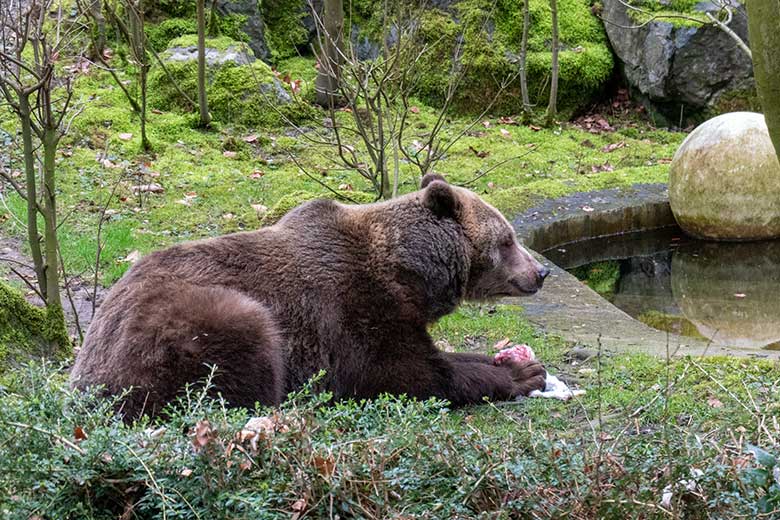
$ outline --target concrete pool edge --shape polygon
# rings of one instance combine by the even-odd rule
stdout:
[[[663,357],[667,355],[683,356],[722,355],[780,359],[780,352],[719,346],[699,339],[668,333],[654,329],[638,321],[613,305],[572,275],[557,266],[536,251],[549,249],[569,242],[638,231],[646,231],[675,224],[669,205],[666,184],[640,184],[628,188],[576,193],[562,198],[547,200],[511,220],[519,239],[552,271],[543,289],[534,296],[520,299],[509,299],[512,303],[523,307],[526,318],[545,332],[559,336],[569,342],[596,348],[599,342],[604,350],[622,352],[642,352]]]

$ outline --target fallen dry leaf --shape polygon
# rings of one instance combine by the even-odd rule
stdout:
[[[212,440],[214,436],[214,433],[208,420],[201,420],[196,423],[193,431],[191,433],[193,447],[198,451],[209,444]]]
[[[223,156],[227,158],[235,158],[237,155],[238,154],[234,151],[225,150],[227,151],[223,151]]]
[[[184,468],[180,473],[180,475],[184,477],[188,477],[192,475],[193,471],[193,470],[188,468]]]
[[[586,205],[582,207],[582,210],[586,212],[593,212],[594,210],[594,208],[588,205]]]
[[[73,433],[75,440],[78,442],[85,440],[89,437],[87,435],[81,426],[76,426]]]
[[[509,338],[505,338],[493,344],[493,349],[499,351],[505,348],[511,344],[511,340]]]
[[[511,138],[511,134],[508,130],[502,128],[501,127],[500,132],[503,138]]]
[[[707,399],[707,401],[708,405],[713,408],[721,408],[724,406],[722,402],[716,398],[715,397],[711,397]]]
[[[491,125],[490,121],[486,120],[485,119],[482,123],[482,126],[486,128],[489,128]]]
[[[338,190],[343,191],[353,191],[353,188],[351,184],[345,183],[343,183],[338,186]]]
[[[302,498],[297,500],[293,503],[291,507],[292,511],[296,512],[300,512],[304,510],[306,506],[307,503],[305,499]]]
[[[132,133],[121,133],[117,135],[119,139],[124,141],[128,141],[132,139],[133,135]]]
[[[415,114],[417,114],[421,111],[420,110],[417,106],[411,106],[409,110],[411,112]]]
[[[334,473],[335,467],[335,462],[334,458],[330,455],[327,457],[323,457],[316,455],[313,458],[313,464],[314,466],[320,474],[326,477],[330,477]]]
[[[535,125],[529,125],[529,128],[533,131],[537,132],[541,130],[543,128]]]
[[[499,124],[512,125],[518,125],[517,120],[516,122],[513,118],[506,116],[498,118],[498,122]]]
[[[607,162],[601,165],[592,165],[591,168],[592,173],[609,172],[614,171],[614,167],[609,163]]]
[[[620,141],[620,142],[608,144],[601,149],[602,152],[606,153],[610,153],[614,151],[615,150],[625,147],[626,145],[625,141]]]
[[[156,194],[164,193],[164,188],[160,184],[156,183],[148,183],[150,184],[136,185],[131,187],[132,191],[137,194],[138,193],[158,193]]]
[[[261,170],[254,170],[250,176],[251,179],[257,179],[261,178],[266,174]]]

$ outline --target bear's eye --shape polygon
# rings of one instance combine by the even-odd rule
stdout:
[[[506,248],[510,248],[514,246],[514,241],[512,237],[508,237],[501,242],[501,247]]]

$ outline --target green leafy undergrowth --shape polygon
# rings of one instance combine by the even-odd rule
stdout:
[[[451,410],[446,402],[386,396],[367,401],[332,402],[328,394],[313,395],[307,388],[293,395],[279,409],[231,410],[195,386],[166,412],[167,418],[126,424],[113,415],[114,401],[70,390],[62,373],[54,367],[31,365],[14,373],[0,389],[0,512],[4,518],[82,519],[147,518],[276,519],[305,515],[314,518],[497,518],[717,518],[752,517],[775,510],[780,494],[774,475],[777,465],[776,426],[763,420],[777,412],[777,391],[768,385],[778,374],[774,366],[741,360],[681,360],[668,364],[660,360],[601,357],[601,385],[589,384],[586,399],[565,403],[537,399]],[[615,399],[615,387],[633,387],[634,400]],[[709,383],[707,375],[718,378],[730,394]]]

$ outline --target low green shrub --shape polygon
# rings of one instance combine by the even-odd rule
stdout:
[[[388,396],[369,401],[333,402],[329,394],[313,394],[310,386],[293,395],[279,409],[227,409],[220,400],[207,397],[204,388],[192,388],[166,411],[167,418],[126,424],[114,416],[115,401],[68,389],[64,374],[51,367],[31,365],[17,372],[0,390],[0,517],[11,519],[83,519],[148,518],[271,519],[307,516],[314,518],[524,518],[731,518],[770,514],[780,501],[775,452],[748,446],[721,447],[691,434],[664,435],[664,431],[637,433],[625,432],[618,438],[594,438],[592,431],[540,431],[493,406],[453,413],[443,401],[431,400],[423,402]],[[481,417],[506,424],[501,431],[479,423]],[[250,416],[257,416],[253,432],[244,428]]]

